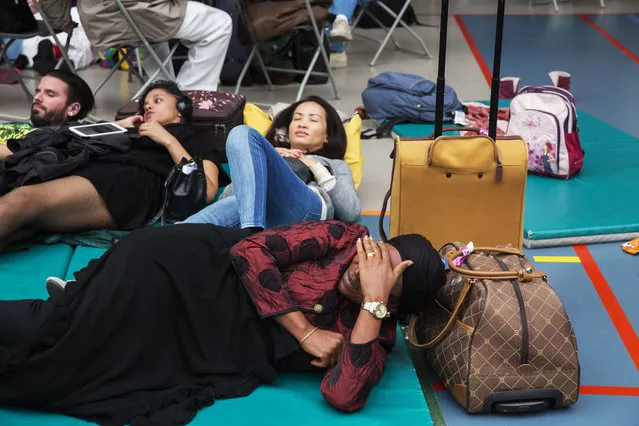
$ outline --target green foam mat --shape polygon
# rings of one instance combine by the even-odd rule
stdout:
[[[401,332],[398,327],[397,345],[389,357],[384,375],[378,386],[373,390],[366,407],[357,413],[347,414],[334,409],[325,402],[320,392],[321,374],[309,373],[284,373],[272,384],[260,387],[247,397],[216,401],[212,406],[200,411],[191,424],[197,426],[217,424],[227,424],[236,426],[262,424],[299,425],[301,421],[306,425],[385,426],[389,424],[418,424],[422,426],[433,425],[427,404]],[[0,426],[32,426],[39,425],[66,426],[87,425],[84,421],[54,414],[11,409],[0,409]],[[78,246],[71,257],[69,246],[66,277],[72,280],[73,272],[83,268],[92,259],[99,257],[107,250]],[[31,280],[8,298],[23,298],[32,291],[31,287],[36,286],[44,292],[44,277],[40,280]],[[15,257],[10,263],[29,264],[30,260]],[[22,274],[29,274],[23,267]],[[6,286],[0,291],[6,292]]]
[[[396,348],[389,355],[386,369],[380,383],[373,390],[366,406],[359,412],[347,414],[334,409],[323,400],[320,390],[321,374],[310,373],[284,373],[271,385],[259,387],[249,397],[217,401],[213,406],[199,412],[192,424],[196,426],[210,425],[225,419],[235,426],[251,426],[260,424],[295,425],[302,423],[309,426],[367,426],[412,425],[428,426],[433,425],[421,388],[400,329],[398,327]]]
[[[73,274],[86,266],[92,259],[98,259],[101,255],[107,251],[108,249],[83,246],[77,246],[71,258],[68,269],[65,273],[65,280],[73,280],[74,278]]]
[[[45,279],[50,276],[65,276],[73,251],[72,246],[61,244],[43,245],[38,244],[14,246],[0,256],[0,299],[7,300],[22,298],[46,298]],[[5,425],[1,421],[0,425]]]
[[[387,367],[380,383],[372,392],[366,407],[358,412],[349,414],[334,409],[323,400],[319,387],[323,375],[312,373],[284,373],[272,384],[259,387],[247,397],[217,401],[211,406],[201,410],[190,424],[194,426],[206,426],[216,424],[225,424],[237,426],[246,426],[276,424],[280,426],[299,425],[302,420],[305,426],[387,426],[391,424],[399,424],[429,426],[433,425],[422,391],[411,362],[400,330],[398,330],[398,340],[396,348],[389,356]],[[63,426],[88,425],[85,421],[55,414],[9,409],[0,409],[0,426],[34,426],[38,425]]]
[[[567,181],[532,175],[528,176],[525,200],[524,231],[527,246],[534,247],[569,244],[622,240],[639,233],[639,199],[636,195],[639,176],[639,139],[632,136],[580,110],[578,116],[581,144],[586,154],[582,171]],[[433,126],[429,124],[399,124],[392,129],[399,137],[426,137],[432,133]]]

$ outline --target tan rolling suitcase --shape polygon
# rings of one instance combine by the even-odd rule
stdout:
[[[386,239],[382,223],[387,204],[390,197],[390,237],[408,233],[418,233],[427,237],[436,248],[449,241],[473,241],[475,245],[488,246],[512,244],[521,249],[523,241],[523,227],[524,197],[527,173],[528,153],[525,141],[518,137],[496,138],[502,27],[498,25],[494,74],[492,84],[490,119],[488,135],[470,136],[442,136],[444,89],[444,73],[448,0],[443,0],[443,8],[440,41],[439,74],[437,82],[437,103],[434,135],[425,139],[396,139],[391,187],[384,200],[380,217],[380,234]],[[450,130],[464,130],[457,127]]]
[[[470,413],[497,411],[518,413],[570,406],[576,402],[579,394],[580,374],[576,337],[563,306],[542,272],[536,271],[520,250],[512,248],[478,248],[457,268],[452,260],[461,256],[462,243],[450,243],[439,251],[451,267],[446,283],[438,293],[436,301],[418,315],[410,316],[408,335],[411,345],[423,349],[430,364],[455,399]]]

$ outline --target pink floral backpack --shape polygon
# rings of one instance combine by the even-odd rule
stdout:
[[[521,136],[527,143],[529,155],[528,166],[529,172],[545,176],[562,179],[568,179],[581,170],[585,154],[580,144],[578,132],[576,107],[573,97],[570,92],[561,88],[552,86],[526,86],[519,90],[510,105],[510,116],[507,134]]]

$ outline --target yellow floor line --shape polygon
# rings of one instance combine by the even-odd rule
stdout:
[[[580,263],[580,260],[578,256],[533,256],[535,262],[544,262],[565,263]]]

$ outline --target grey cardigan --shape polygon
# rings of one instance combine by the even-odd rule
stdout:
[[[335,184],[330,189],[326,189],[319,185],[316,181],[312,181],[307,185],[320,195],[326,207],[326,215],[325,220],[336,219],[346,222],[355,222],[359,219],[361,212],[361,204],[355,189],[351,171],[350,168],[345,161],[329,159],[321,156],[309,155],[307,157],[316,161],[326,167],[335,178]],[[221,195],[219,199],[225,198],[234,194],[232,184],[227,186]]]
[[[328,168],[331,173],[336,179],[336,183],[331,189],[327,190],[318,185],[316,181],[311,181],[308,185],[318,192],[325,202],[327,209],[327,215],[326,219],[336,219],[348,222],[355,222],[359,219],[361,212],[361,204],[355,189],[354,183],[350,167],[345,161],[330,159],[321,156],[313,155],[307,155],[307,157],[316,161]]]

